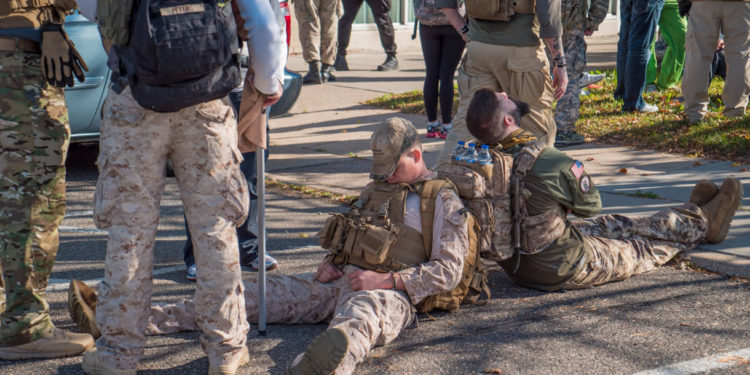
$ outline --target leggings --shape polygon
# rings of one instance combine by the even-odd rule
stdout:
[[[437,121],[437,105],[439,96],[442,119],[442,123],[447,124],[451,123],[454,91],[454,76],[465,46],[465,42],[452,26],[448,25],[436,26],[427,26],[420,23],[420,38],[426,69],[426,75],[423,88],[425,108],[429,122]],[[440,88],[438,95],[438,81]]]

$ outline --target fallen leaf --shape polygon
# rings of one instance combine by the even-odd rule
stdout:
[[[590,157],[585,160],[587,161],[592,161],[595,159],[592,157]]]
[[[627,172],[629,171],[625,168],[620,168],[618,171],[618,173],[625,174],[629,173]]]
[[[731,166],[733,167],[737,167],[741,166],[741,163],[735,162],[736,163],[732,163]]]
[[[343,133],[347,133],[349,131],[347,129],[343,129],[339,132]]]
[[[495,368],[490,368],[492,369],[485,369],[484,372],[486,374],[502,374],[503,370]]]
[[[700,166],[704,164],[700,161],[695,161],[693,164],[693,166]]]
[[[730,362],[735,362],[737,366],[738,365],[744,364],[745,365],[750,364],[750,359],[745,358],[740,356],[731,356],[733,357],[728,357],[720,359],[717,361],[725,363]]]
[[[693,326],[693,324],[687,323],[683,323],[685,322],[681,323],[680,322],[680,326],[689,327]]]
[[[648,332],[644,332],[630,335],[630,337],[633,337],[642,336],[655,334],[655,332],[650,331]]]
[[[301,233],[299,236],[303,238],[307,238],[310,236],[306,233]]]
[[[744,167],[739,170],[742,172],[747,172],[748,170],[748,168],[744,168]]]

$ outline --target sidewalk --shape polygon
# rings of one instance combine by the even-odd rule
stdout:
[[[370,152],[369,137],[375,125],[392,116],[401,116],[413,121],[423,136],[426,119],[421,116],[401,114],[395,111],[365,106],[364,101],[389,93],[398,93],[422,88],[424,68],[420,49],[399,50],[400,70],[393,72],[376,72],[375,68],[385,56],[381,53],[350,54],[348,58],[351,71],[335,73],[337,81],[321,85],[305,85],[298,101],[289,114],[271,121],[271,155],[268,162],[268,177],[284,182],[309,186],[338,193],[356,195],[369,180]],[[701,179],[709,179],[719,183],[726,177],[740,178],[744,186],[743,206],[736,214],[727,240],[717,245],[704,244],[686,254],[700,267],[725,274],[750,278],[750,172],[741,172],[742,166],[734,166],[729,162],[691,158],[684,155],[589,143],[563,150],[573,157],[584,162],[588,171],[594,178],[602,194],[604,213],[621,213],[631,215],[647,215],[665,207],[686,201],[694,184]],[[589,69],[614,69],[616,37],[589,38]],[[433,164],[442,145],[442,141],[422,137],[428,166]],[[288,68],[303,73],[308,69],[301,56],[290,56]],[[657,194],[659,199],[639,197],[639,192]],[[624,167],[628,173],[619,173]]]

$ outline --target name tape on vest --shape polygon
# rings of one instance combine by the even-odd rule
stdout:
[[[170,16],[182,14],[204,12],[204,4],[189,4],[185,5],[169,7],[161,8],[160,11],[161,16]]]

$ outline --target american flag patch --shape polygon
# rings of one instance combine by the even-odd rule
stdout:
[[[584,171],[584,165],[579,161],[577,159],[571,167],[571,172],[575,175],[576,179],[580,178],[583,175]]]

